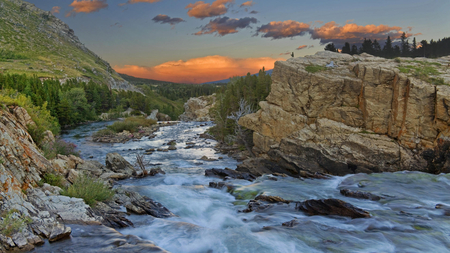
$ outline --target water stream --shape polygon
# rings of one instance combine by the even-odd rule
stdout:
[[[217,142],[198,138],[198,134],[203,133],[211,124],[204,126],[193,122],[160,128],[155,139],[144,138],[140,141],[131,141],[124,144],[101,144],[88,141],[91,133],[111,123],[101,122],[82,126],[64,133],[63,139],[76,143],[84,159],[92,158],[103,163],[107,152],[118,152],[133,164],[137,153],[144,153],[145,149],[151,148],[168,147],[163,145],[173,139],[177,140],[177,150],[166,152],[159,152],[146,156],[149,168],[159,165],[167,174],[139,179],[130,179],[118,182],[122,187],[139,192],[161,203],[178,217],[163,219],[134,215],[130,217],[136,227],[119,230],[124,234],[131,234],[153,241],[159,246],[171,252],[221,253],[226,252],[370,252],[450,252],[450,217],[444,215],[444,210],[434,208],[437,203],[450,205],[450,174],[433,175],[415,172],[406,172],[350,175],[342,177],[333,177],[327,180],[286,178],[280,177],[275,181],[264,176],[253,182],[241,180],[230,180],[231,184],[237,185],[238,198],[223,190],[208,188],[208,182],[221,180],[204,176],[204,170],[210,168],[236,168],[237,162],[225,155],[217,154],[213,148]],[[352,219],[344,217],[308,216],[294,209],[294,204],[277,205],[262,212],[243,213],[238,211],[246,208],[246,203],[256,195],[261,193],[279,196],[285,199],[300,201],[309,199],[338,198],[370,212],[373,218],[361,219]],[[385,197],[379,201],[362,200],[342,196],[338,191],[343,188],[365,191]],[[64,251],[60,245],[68,244],[69,242],[54,243],[50,248],[54,251]],[[286,227],[280,224],[297,218],[298,226]],[[224,158],[210,163],[199,159],[204,155],[211,158]],[[184,149],[186,142],[196,142],[195,148]],[[74,243],[71,248],[76,252],[77,247]],[[86,236],[85,240],[95,240]]]

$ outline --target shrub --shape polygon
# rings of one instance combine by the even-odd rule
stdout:
[[[126,130],[132,133],[137,131],[139,126],[146,127],[148,127],[156,123],[156,121],[151,119],[147,119],[143,117],[131,117],[127,118],[123,121],[118,121],[107,127],[109,129],[116,133],[122,132],[122,131]]]
[[[54,142],[49,142],[42,145],[42,149],[44,153],[43,155],[49,160],[55,158],[57,154],[66,155],[72,155],[79,156],[79,152],[75,151],[76,145],[72,143],[64,141],[65,140],[60,139],[56,139],[56,141]]]
[[[106,128],[107,129],[102,129],[98,131],[93,134],[93,137],[100,137],[113,135],[115,132],[113,130]]]
[[[5,235],[8,236],[12,235],[13,233],[21,231],[26,225],[32,222],[31,218],[25,216],[20,214],[18,210],[14,209],[13,209],[8,212],[3,214],[1,219],[0,222],[0,232]]]
[[[309,65],[305,67],[305,70],[310,73],[315,73],[321,71],[327,70],[327,67],[318,65]]]
[[[62,190],[60,194],[71,197],[82,198],[88,205],[92,206],[98,201],[103,201],[111,199],[114,195],[114,191],[109,189],[102,181],[96,180],[85,175],[81,174],[74,182],[72,185],[67,188]]]
[[[61,188],[63,188],[62,182],[63,176],[58,174],[48,173],[43,176],[43,177],[38,183],[39,186],[41,186],[45,183],[46,183],[53,186],[57,186]]]

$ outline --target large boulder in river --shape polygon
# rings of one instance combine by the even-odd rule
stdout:
[[[215,105],[216,98],[216,93],[209,96],[192,97],[184,104],[185,112],[179,116],[179,120],[184,121],[210,121],[214,118],[209,114],[209,110]]]
[[[305,212],[309,215],[333,215],[344,216],[352,218],[368,218],[372,216],[366,211],[356,207],[348,203],[341,200],[335,199],[321,199],[319,200],[309,200],[302,202],[297,203],[296,209]]]
[[[118,153],[108,153],[105,160],[106,168],[116,173],[121,173],[130,176],[132,176],[136,174],[136,169]]]
[[[239,120],[239,124],[253,131],[254,152],[259,155],[268,157],[281,166],[297,171],[318,172],[339,175],[354,173],[389,172],[405,170],[423,171],[438,173],[446,171],[450,166],[445,166],[446,157],[435,166],[429,166],[433,158],[446,152],[425,152],[450,139],[450,86],[430,84],[414,75],[412,68],[434,67],[439,74],[428,77],[439,78],[450,84],[450,69],[446,67],[450,61],[449,57],[434,59],[413,59],[402,58],[395,60],[386,59],[363,54],[354,56],[326,51],[321,51],[312,56],[300,57],[276,62],[273,70],[271,91],[266,100],[259,103],[261,109],[256,113],[247,115]],[[323,66],[323,71],[312,71],[310,66]],[[411,69],[410,73],[403,73],[402,68]],[[335,67],[326,67],[332,60]]]

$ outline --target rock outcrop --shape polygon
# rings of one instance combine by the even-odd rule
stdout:
[[[432,169],[430,165],[434,153],[444,154],[436,148],[449,140],[450,134],[450,87],[446,85],[434,85],[423,80],[439,80],[450,83],[450,71],[446,66],[450,61],[449,57],[434,59],[414,59],[403,58],[392,60],[375,57],[365,54],[353,56],[325,51],[312,56],[290,59],[284,62],[276,62],[273,72],[271,92],[265,101],[260,102],[261,109],[256,113],[245,116],[239,122],[242,126],[253,130],[254,152],[274,162],[297,175],[302,171],[313,173],[319,172],[340,175],[363,172],[388,172],[404,170],[427,171],[436,173],[450,170],[450,165],[442,161]],[[439,75],[417,78],[412,74],[401,73],[411,68],[411,64],[417,67],[434,67]],[[330,61],[334,62],[335,67],[329,68],[325,67]]]
[[[210,115],[209,110],[215,105],[216,95],[217,94],[213,94],[209,96],[203,96],[190,98],[184,105],[185,111],[182,115],[179,116],[179,120],[184,121],[210,121],[214,118]]]

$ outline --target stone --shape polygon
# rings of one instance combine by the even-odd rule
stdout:
[[[227,188],[228,193],[229,192],[234,191],[232,190],[236,187],[232,185],[225,182],[209,182],[209,187],[219,189]]]
[[[340,192],[343,195],[347,197],[350,197],[362,199],[367,199],[377,201],[381,199],[381,197],[367,192],[356,191],[352,191],[348,189],[341,189]]]
[[[67,179],[71,184],[72,182],[72,185],[79,176],[79,172],[73,169],[70,169],[67,175]]]
[[[272,196],[262,195],[258,195],[255,199],[255,200],[266,201],[264,202],[275,203],[284,203],[288,204],[293,201],[288,200],[284,200],[284,199],[278,196]]]
[[[54,226],[50,234],[49,238],[49,242],[54,242],[70,236],[71,232],[72,232],[70,227],[68,227],[62,224],[58,224]]]
[[[297,219],[293,219],[293,220],[286,222],[282,223],[282,226],[289,227],[293,227],[299,224],[298,220]]]
[[[164,218],[176,216],[172,213],[160,203],[156,202],[149,198],[145,196],[140,195],[139,193],[131,191],[127,191],[120,189],[113,198],[115,202],[126,207],[127,211],[137,214],[147,214],[159,218]]]
[[[167,174],[160,168],[152,168],[148,174],[151,176],[154,176],[158,174]]]
[[[243,172],[238,171],[227,168],[223,169],[216,169],[212,168],[214,169],[206,169],[205,172],[205,176],[210,176],[222,178],[227,178],[242,179],[250,181],[254,181],[257,177],[249,173]]]
[[[190,98],[184,105],[184,113],[179,116],[179,120],[184,121],[209,121],[213,120],[213,116],[209,114],[209,110],[215,105],[216,98],[216,94],[213,94],[209,96],[194,97]]]
[[[136,173],[136,169],[118,153],[108,153],[106,156],[105,164],[107,169],[117,173],[122,173],[131,176]]]
[[[84,163],[77,164],[76,169],[76,170],[86,174],[89,175],[96,176],[94,177],[99,177],[103,173],[105,168],[104,167],[100,162],[93,160],[85,160]]]
[[[211,158],[206,157],[208,156],[203,156],[199,159],[201,160],[208,161],[217,161],[217,159]]]
[[[341,200],[335,199],[322,199],[318,200],[309,200],[302,202],[296,203],[296,210],[300,210],[310,215],[333,215],[344,216],[352,218],[371,218],[370,214],[366,211],[362,209],[355,207],[348,203]]]

